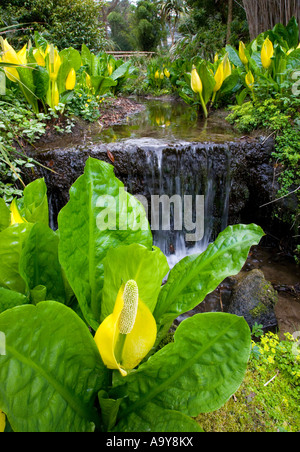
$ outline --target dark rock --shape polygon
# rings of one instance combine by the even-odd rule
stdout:
[[[243,316],[251,328],[256,322],[263,325],[263,328],[269,328],[277,325],[277,320],[274,309],[278,299],[278,294],[271,284],[271,283],[266,280],[262,271],[255,269],[246,274],[242,273],[235,277],[236,281],[232,291],[228,312],[239,316]]]

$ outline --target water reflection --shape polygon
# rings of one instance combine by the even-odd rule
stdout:
[[[233,140],[238,136],[224,118],[217,113],[210,116],[206,121],[199,117],[197,110],[193,107],[180,102],[171,101],[147,100],[145,103],[145,109],[139,113],[127,118],[126,123],[114,126],[102,131],[97,137],[93,137],[94,141],[111,142],[115,142],[120,140],[146,137],[171,141],[181,140],[182,141],[193,141],[197,142],[206,141],[223,142]]]

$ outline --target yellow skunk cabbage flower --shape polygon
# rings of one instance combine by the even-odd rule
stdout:
[[[160,74],[160,79],[163,80],[164,78],[164,74],[162,71]]]
[[[58,50],[51,44],[50,46],[49,55],[49,60],[50,66],[49,70],[50,80],[52,81],[56,81],[58,74],[59,69],[61,65],[61,58],[60,58]]]
[[[160,74],[158,70],[155,72],[155,79],[159,79],[160,78]]]
[[[219,60],[219,56],[217,52],[214,57],[214,63],[215,63]]]
[[[203,90],[203,85],[199,75],[195,66],[192,67],[191,78],[191,87],[194,92],[197,93],[201,94]]]
[[[117,296],[113,312],[102,322],[97,331],[94,338],[104,364],[110,369],[115,369],[119,370],[122,376],[126,376],[128,370],[134,369],[148,353],[155,343],[157,332],[156,322],[151,312],[144,302],[139,297],[138,286],[134,280],[130,280],[124,285],[122,285]]]
[[[76,73],[74,69],[75,68],[72,68],[69,73],[66,80],[66,90],[73,90],[76,84]]]
[[[22,63],[12,46],[10,46],[6,39],[1,38],[1,42],[3,53],[2,58],[2,62],[14,64],[21,65]],[[4,68],[5,73],[9,80],[13,81],[11,82],[16,82],[20,80],[19,74],[16,68]]]
[[[27,63],[27,53],[26,55],[27,49],[27,45],[28,44],[24,45],[22,49],[18,52],[17,51],[17,55],[22,65],[26,65]]]
[[[170,73],[166,67],[164,70],[165,77],[166,76],[168,79],[170,77]]]
[[[255,80],[253,75],[251,71],[249,71],[246,76],[245,79],[247,86],[252,90],[254,86]]]
[[[261,51],[261,58],[262,64],[265,69],[268,69],[271,64],[272,60],[271,60],[273,56],[274,52],[274,48],[272,43],[269,39],[267,37],[263,44]]]
[[[0,432],[4,432],[6,424],[6,417],[4,413],[0,410]]]
[[[86,84],[88,88],[89,89],[91,90],[93,88],[90,75],[87,73],[86,74]]]
[[[224,77],[223,64],[220,64],[214,76],[214,78],[216,82],[216,84],[214,88],[214,93],[215,93],[221,89],[224,79]]]
[[[227,52],[223,60],[223,80],[224,80],[231,75],[232,71],[230,62],[228,57],[228,53]]]
[[[39,66],[45,67],[45,57],[39,49],[35,49],[33,52],[34,57],[36,61]]]
[[[110,77],[113,72],[113,67],[109,62],[107,66],[109,75]]]
[[[59,104],[59,92],[57,82],[54,82],[54,86],[52,90],[52,108],[53,108]]]
[[[27,221],[21,215],[18,208],[16,201],[16,199],[13,199],[13,200],[10,207],[11,217],[11,225],[23,223],[27,223]]]
[[[239,47],[239,57],[243,64],[246,65],[248,64],[248,60],[245,54],[245,46],[243,42],[241,41],[240,40]]]

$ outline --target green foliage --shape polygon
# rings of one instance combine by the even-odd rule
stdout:
[[[82,311],[90,325],[96,330],[98,328],[101,312],[101,301],[104,279],[104,269],[103,260],[111,247],[116,247],[122,244],[129,244],[133,242],[143,245],[150,250],[152,246],[152,237],[150,229],[146,222],[145,230],[138,229],[134,230],[139,217],[140,221],[145,223],[146,217],[142,205],[124,190],[124,185],[113,175],[113,167],[93,159],[89,159],[85,168],[85,172],[75,183],[70,191],[70,201],[60,212],[58,219],[61,240],[59,245],[60,261],[66,273],[68,279],[77,297]],[[128,216],[121,215],[123,211],[128,212]],[[79,249],[76,245],[77,241],[82,244]],[[105,208],[106,198],[109,205]],[[132,231],[128,236],[128,228]],[[115,214],[113,208],[117,209]]]
[[[28,109],[26,102],[19,98],[15,89],[7,90],[6,95],[0,98],[0,170],[0,196],[4,196],[6,201],[10,202],[13,196],[20,196],[22,185],[21,181],[22,177],[22,168],[34,167],[33,159],[27,158],[16,150],[14,144],[17,143],[22,147],[22,142],[34,143],[35,140],[44,134],[46,125],[44,120],[45,116],[43,114],[35,115],[32,111]]]
[[[32,30],[42,32],[47,39],[58,47],[61,48],[73,47],[79,50],[83,42],[95,51],[101,50],[104,43],[105,43],[103,25],[98,19],[100,14],[101,3],[90,0],[57,0],[46,3],[40,0],[30,0],[24,1],[15,0],[8,2],[4,1],[1,7],[7,25],[27,24],[27,27],[22,26],[20,31],[15,33],[12,39],[12,44],[20,48],[25,44],[32,35]],[[11,38],[11,33],[7,36]]]
[[[285,96],[280,94],[276,94],[273,99],[259,100],[257,99],[253,102],[248,102],[240,106],[236,106],[232,108],[232,112],[227,118],[228,121],[236,126],[241,132],[246,133],[256,129],[265,129],[267,134],[271,134],[275,136],[275,150],[272,156],[277,166],[281,165],[281,170],[278,177],[280,188],[277,197],[285,196],[300,186],[300,161],[299,128],[298,122],[300,119],[299,109],[300,103],[299,98],[287,92]],[[287,217],[282,215],[279,209],[276,214],[284,221],[290,223],[296,235],[298,230],[300,209],[299,204],[300,199],[298,191],[295,193],[299,203],[292,209],[292,215]]]
[[[37,222],[2,226],[0,234],[0,331],[6,335],[6,353],[0,357],[0,408],[7,416],[9,424],[7,428],[16,431],[131,431],[168,431],[181,432],[202,431],[190,417],[219,408],[237,390],[243,379],[250,352],[250,330],[243,318],[223,313],[199,314],[182,322],[175,335],[174,341],[157,351],[155,346],[151,352],[152,356],[125,377],[104,367],[90,330],[98,327],[100,316],[110,315],[119,285],[129,278],[136,278],[143,300],[153,312],[160,329],[159,340],[167,334],[166,325],[179,314],[196,306],[222,279],[239,271],[244,263],[251,245],[258,243],[264,232],[256,225],[236,225],[225,230],[203,255],[196,255],[180,262],[174,267],[166,285],[161,289],[162,277],[169,271],[165,256],[157,249],[152,250],[152,235],[142,206],[135,198],[124,191],[123,184],[114,177],[112,165],[90,158],[86,165],[85,172],[71,188],[69,202],[60,213],[58,234],[51,231],[45,221],[47,208],[44,182],[38,181],[29,185],[19,205],[20,216]],[[85,322],[79,319],[83,312]]]
[[[102,363],[95,343],[86,326],[72,310],[59,303],[52,301],[40,302],[36,307],[31,305],[21,306],[6,311],[0,315],[0,330],[6,334],[6,355],[1,357],[0,378],[1,382],[0,401],[1,409],[8,414],[10,425],[14,431],[19,432],[62,432],[66,431],[81,432],[92,431],[95,427],[93,421],[95,416],[93,406],[97,393],[104,382],[106,371]],[[14,393],[13,397],[6,396]]]
[[[130,18],[126,12],[126,11],[118,12],[120,11],[114,11],[109,14],[108,19],[111,31],[111,37],[115,44],[117,50],[131,51],[134,50],[135,42],[134,36],[132,34],[133,31],[130,22]],[[124,16],[124,12],[126,14],[124,18]]]
[[[134,18],[136,31],[137,40],[139,49],[145,51],[155,51],[159,43],[162,36],[161,28],[161,24],[160,20],[158,16],[158,9],[156,3],[145,0],[140,0],[137,5]]]

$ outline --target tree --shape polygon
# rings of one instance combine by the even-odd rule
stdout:
[[[81,48],[82,42],[95,51],[100,50],[104,40],[102,23],[98,21],[99,13],[99,9],[102,5],[102,1],[86,0],[49,0],[46,2],[43,0],[1,0],[1,14],[5,19],[6,26],[24,23],[29,24],[27,30],[22,29],[21,31],[14,34],[8,34],[7,36],[11,41],[14,46],[20,47],[30,38],[34,30],[44,33],[45,37],[54,44],[61,48],[72,46],[77,49]]]
[[[228,15],[227,28],[227,32],[226,43],[229,44],[230,44],[231,32],[231,28],[233,17],[233,0],[228,0]]]
[[[166,20],[168,23],[170,31],[172,45],[174,44],[175,40],[175,33],[180,17],[181,13],[183,13],[186,9],[184,4],[182,0],[167,0],[163,3],[162,10],[162,18]]]
[[[135,23],[135,31],[139,48],[140,50],[145,51],[155,51],[162,38],[162,30],[158,7],[156,3],[146,0],[142,0],[138,2],[136,10],[134,19]]]
[[[300,25],[300,4],[299,0],[243,0],[244,7],[246,12],[251,40],[261,33],[273,28],[276,24],[281,23],[285,26],[294,15]]]
[[[101,9],[101,13],[100,17],[104,25],[105,30],[106,38],[108,38],[108,24],[109,26],[108,16],[117,8],[121,1],[122,0],[111,0],[113,1],[102,4]]]

